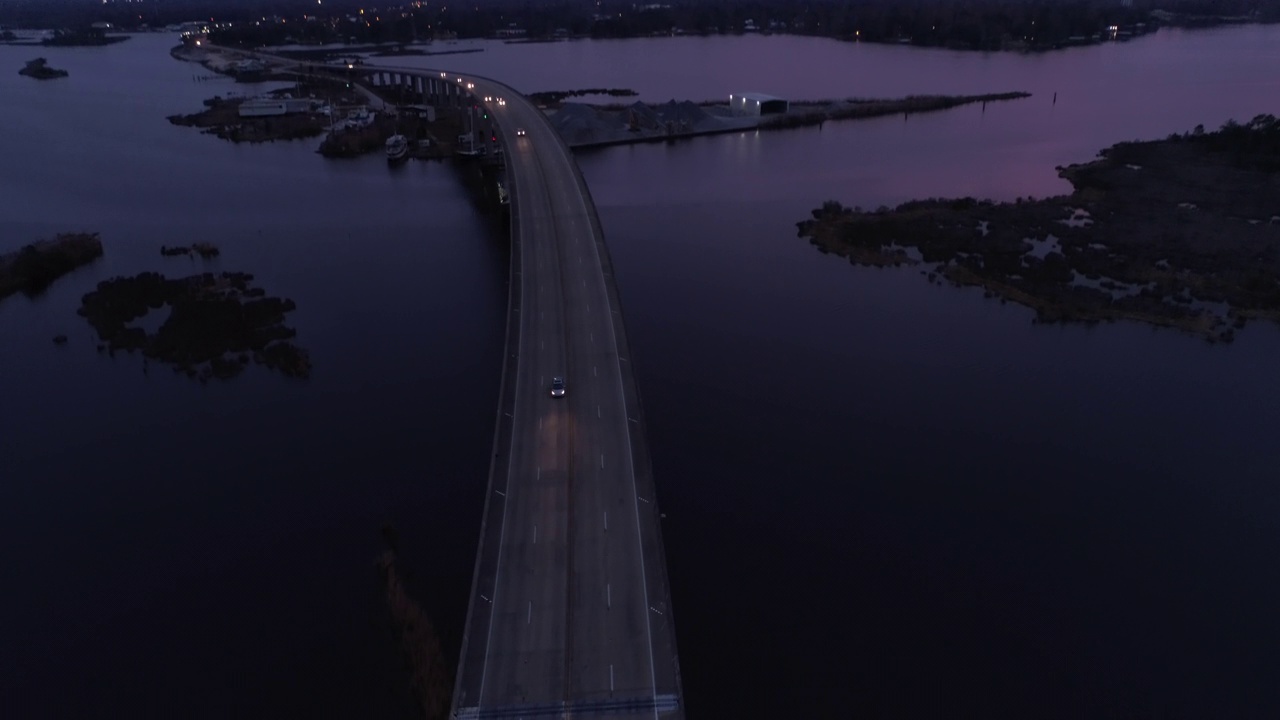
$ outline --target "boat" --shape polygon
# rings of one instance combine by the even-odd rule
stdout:
[[[388,162],[396,162],[406,159],[408,152],[408,140],[403,134],[394,134],[386,142],[386,151]]]

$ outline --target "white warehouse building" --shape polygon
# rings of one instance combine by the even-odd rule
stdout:
[[[774,114],[785,114],[789,107],[789,102],[785,99],[758,93],[730,94],[729,103],[731,111],[736,115],[760,116]]]

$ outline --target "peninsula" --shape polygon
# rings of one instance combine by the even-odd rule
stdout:
[[[826,100],[789,103],[785,112],[765,115],[737,114],[726,102],[671,101],[657,105],[638,102],[602,106],[562,101],[573,92],[540,93],[547,105],[551,123],[573,149],[642,142],[663,141],[706,135],[754,130],[778,130],[823,124],[828,121],[862,119],[887,115],[906,115],[944,110],[968,104],[1014,100],[1030,97],[1029,93],[1015,92],[975,95],[941,96],[911,96],[895,99],[864,99]],[[601,91],[620,95],[625,91]]]
[[[51,240],[39,241],[25,246],[15,252],[0,255],[0,300],[18,291],[36,296],[60,277],[94,260],[103,254],[102,244],[97,233],[64,233]]]
[[[1195,131],[1158,141],[1121,143],[1101,152],[1099,160],[1058,169],[1060,175],[1074,184],[1073,194],[1001,204],[971,198],[922,200],[868,212],[832,201],[813,211],[813,219],[798,223],[800,233],[821,250],[846,257],[854,264],[872,266],[922,265],[929,279],[984,288],[987,295],[1034,308],[1037,322],[1095,322],[1128,319],[1197,333],[1211,342],[1228,341],[1251,319],[1280,320],[1280,120],[1264,114],[1243,125],[1232,121],[1216,132]]]

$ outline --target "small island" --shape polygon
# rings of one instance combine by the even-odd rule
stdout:
[[[1075,187],[1070,195],[1002,204],[970,198],[921,200],[868,212],[830,200],[799,225],[799,233],[823,251],[843,256],[859,266],[922,265],[929,280],[984,288],[986,295],[1032,307],[1039,322],[1095,322],[1128,319],[1199,334],[1211,342],[1229,342],[1250,319],[1280,320],[1280,120],[1265,114],[1245,124],[1230,122],[1214,133],[1201,128],[1159,141],[1121,143],[1103,151],[1096,161],[1058,169]]]
[[[187,256],[199,255],[202,259],[211,259],[220,256],[220,249],[214,244],[203,242],[197,242],[189,246],[161,246],[160,252],[163,257]]]
[[[55,79],[70,76],[66,70],[52,68],[47,65],[47,60],[42,57],[27,62],[23,68],[18,71],[19,74],[41,80]]]
[[[16,252],[0,255],[0,300],[17,292],[23,292],[30,296],[38,295],[60,277],[94,260],[103,254],[102,244],[97,233],[64,233],[51,240],[45,240],[26,245]]]
[[[100,282],[95,290],[83,296],[79,314],[86,318],[100,339],[100,352],[139,351],[147,358],[171,365],[174,369],[202,382],[235,377],[252,361],[291,377],[308,378],[311,366],[308,353],[290,341],[297,333],[284,324],[285,315],[296,308],[292,300],[268,297],[263,289],[251,286],[253,275],[233,272],[209,273],[171,279],[152,271]],[[157,330],[151,331],[137,323],[153,311],[167,314]]]

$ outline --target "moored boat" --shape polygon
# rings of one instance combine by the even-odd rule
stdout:
[[[401,161],[407,157],[408,149],[408,140],[403,134],[394,134],[386,142],[386,151],[388,162],[394,162]]]

